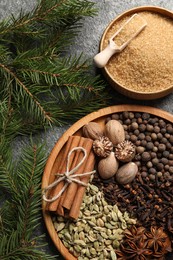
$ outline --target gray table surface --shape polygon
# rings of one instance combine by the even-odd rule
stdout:
[[[155,6],[159,6],[173,11],[173,0],[108,0],[91,0],[96,3],[96,7],[98,8],[98,15],[92,18],[88,18],[84,19],[82,28],[80,32],[73,45],[71,46],[70,51],[73,54],[79,54],[82,52],[87,56],[85,57],[91,58],[98,52],[99,44],[102,34],[104,30],[111,20],[123,12],[134,7],[150,5]],[[120,94],[114,90],[112,91],[113,101],[113,105],[120,104],[134,104],[149,105],[160,108],[169,112],[173,114],[173,94],[158,100],[150,101],[135,101],[128,98]],[[30,11],[36,4],[37,0],[0,0],[0,19],[3,19],[7,17],[12,13],[14,14],[18,14],[22,8],[25,11]],[[70,126],[70,122],[67,126],[63,127],[55,127],[47,132],[46,134],[40,133],[42,140],[46,141],[48,145],[48,153],[50,152],[58,139],[66,130]],[[57,250],[54,246],[47,233],[43,220],[38,230],[38,234],[42,233],[46,233],[46,237],[45,239],[48,245],[45,249],[49,254],[54,255],[58,255],[56,259],[63,259],[59,254]],[[14,144],[15,150],[19,155],[21,150],[21,149],[25,142],[27,143],[27,138],[18,137]],[[97,72],[96,71],[93,65],[93,73]]]

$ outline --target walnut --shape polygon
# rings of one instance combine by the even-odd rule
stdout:
[[[126,140],[118,144],[115,148],[115,155],[117,159],[123,162],[127,162],[131,161],[134,157],[136,152],[136,149],[134,145],[131,141]]]
[[[110,141],[108,137],[103,136],[93,141],[93,149],[96,155],[100,156],[101,157],[106,157],[110,154],[113,149],[113,145],[111,141]]]

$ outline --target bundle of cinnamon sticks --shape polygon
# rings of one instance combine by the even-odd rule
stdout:
[[[47,202],[47,209],[54,212],[59,215],[69,217],[75,219],[77,219],[79,215],[80,209],[83,199],[85,192],[86,186],[79,184],[75,182],[71,182],[59,198],[52,202]],[[57,170],[58,173],[65,173],[67,165],[67,157],[69,153],[73,148],[78,147],[83,147],[86,151],[86,158],[82,165],[78,168],[75,174],[80,174],[90,172],[94,169],[95,160],[95,156],[92,149],[93,140],[84,137],[78,136],[70,136],[65,146],[63,153],[62,159],[59,163]],[[78,150],[71,154],[70,159],[68,164],[69,170],[73,169],[82,160],[83,156],[82,151]],[[50,199],[60,192],[63,188],[65,184],[65,181],[61,181],[55,187],[50,190],[49,195]],[[86,175],[88,176],[77,177],[80,181],[86,184],[89,183],[90,175]]]

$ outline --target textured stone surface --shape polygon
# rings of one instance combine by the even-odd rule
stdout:
[[[74,43],[71,47],[69,52],[79,54],[83,52],[87,57],[92,59],[94,55],[98,52],[99,44],[102,34],[104,30],[111,20],[123,12],[134,7],[150,5],[163,7],[173,11],[173,0],[166,1],[160,0],[121,0],[92,0],[95,2],[98,9],[98,15],[92,18],[86,18],[80,33],[76,38]],[[173,108],[172,104],[173,100],[173,94],[161,99],[153,101],[135,101],[128,98],[118,93],[114,90],[112,90],[112,94],[114,98],[113,104],[134,104],[151,105],[165,110],[172,113],[173,112]],[[0,19],[8,17],[11,13],[18,14],[22,8],[25,12],[33,9],[37,1],[35,0],[0,0]],[[48,147],[47,152],[49,153],[55,144],[58,139],[63,133],[70,125],[70,123],[66,127],[54,128],[45,134],[41,133],[41,140],[44,141],[46,140]],[[20,153],[21,149],[26,142],[27,144],[27,139],[18,138],[14,145],[15,153]],[[47,253],[49,253],[53,255],[57,255],[58,253],[50,239],[47,234],[46,241],[50,244],[46,249]],[[38,231],[38,233],[46,232],[44,222],[42,222]],[[57,259],[64,259],[60,256],[57,256]],[[93,72],[95,72],[94,65],[93,67]]]

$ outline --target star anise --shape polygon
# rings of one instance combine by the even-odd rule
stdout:
[[[162,227],[158,228],[159,227],[152,227],[151,225],[150,232],[146,232],[148,247],[154,249],[154,252],[157,252],[164,249],[171,247],[170,244],[171,243],[166,233],[164,232]],[[165,252],[167,251],[166,249]]]
[[[118,260],[127,260],[127,258],[124,252],[123,252],[119,250],[115,250],[116,254],[118,258]]]
[[[124,234],[126,238],[132,241],[137,241],[142,238],[146,238],[145,234],[145,230],[146,231],[144,227],[141,227],[143,226],[137,228],[134,224],[130,229],[125,230]]]
[[[165,260],[166,259],[165,256],[165,250],[160,250],[160,251],[156,253],[153,255],[154,259],[161,260]]]
[[[127,258],[127,259],[140,260],[145,260],[149,259],[149,256],[153,253],[152,250],[149,249],[148,250],[146,242],[147,243],[144,239],[141,238],[138,242],[138,244],[132,241],[128,240],[127,241],[127,245],[125,245],[121,244],[121,251],[124,252]]]
[[[143,227],[137,227],[134,225],[129,229],[125,230],[124,235],[124,239],[120,246],[119,250],[116,251],[119,260],[129,259],[134,260],[146,260],[150,259],[155,260],[165,260],[165,256],[167,253],[172,251],[171,243],[170,239],[163,229],[162,227],[156,227],[151,226],[150,230],[148,231]]]

